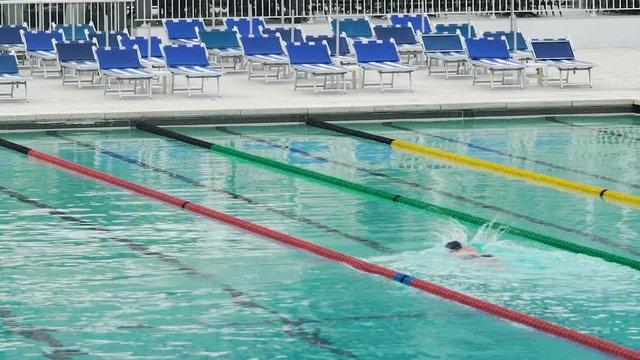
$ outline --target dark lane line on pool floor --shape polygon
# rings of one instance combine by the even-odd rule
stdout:
[[[245,138],[277,148],[290,151],[313,159],[357,170],[373,176],[384,178],[397,183],[415,188],[433,192],[438,194],[476,206],[525,220],[540,225],[560,230],[578,235],[588,239],[608,245],[628,252],[634,255],[640,256],[640,251],[634,247],[616,243],[614,240],[598,235],[573,228],[553,223],[540,219],[479,201],[467,198],[466,197],[413,182],[397,177],[351,164],[315,155],[303,150],[293,148],[287,145],[282,145],[272,141],[243,134],[225,127],[216,127],[217,130],[227,134],[233,135]]]
[[[13,314],[11,310],[5,307],[0,307],[0,318],[7,328],[10,331],[18,334],[25,338],[46,344],[54,350],[48,351],[43,351],[43,356],[49,359],[56,360],[69,360],[76,356],[90,355],[86,352],[70,348],[64,345],[61,341],[50,334],[46,329],[40,328],[28,328],[20,325]]]
[[[294,213],[265,204],[259,202],[255,200],[230,191],[211,187],[199,181],[153,165],[147,163],[143,161],[132,158],[86,143],[80,141],[60,134],[54,131],[47,131],[47,134],[60,139],[114,158],[155,172],[160,173],[195,186],[229,196],[234,199],[243,201],[251,205],[257,206],[266,210],[280,215],[315,227],[329,233],[341,236],[345,238],[359,243],[386,254],[392,254],[393,250],[377,242],[344,232],[319,222]]]
[[[71,223],[78,225],[86,229],[107,234],[111,240],[125,245],[138,254],[157,258],[183,272],[191,276],[205,280],[211,280],[216,276],[203,273],[173,257],[151,249],[145,245],[134,241],[125,237],[113,235],[113,231],[109,229],[92,223],[79,217],[70,215],[66,212],[44,203],[35,200],[0,185],[0,191],[10,197],[40,209],[48,210],[49,214]],[[309,344],[329,351],[335,354],[352,358],[358,358],[353,352],[334,347],[333,342],[320,336],[319,330],[315,329],[312,333],[298,326],[308,320],[302,319],[291,319],[283,314],[248,299],[246,294],[228,284],[216,282],[232,298],[234,303],[244,307],[258,309],[277,317],[282,326],[281,329],[288,337],[301,339]]]
[[[628,139],[636,142],[640,142],[640,137],[631,136],[627,134],[620,132],[615,131],[601,128],[597,128],[591,127],[587,125],[578,124],[557,119],[556,117],[546,117],[545,120],[551,122],[564,125],[566,126],[582,128],[597,132],[605,135],[622,138]]]
[[[598,179],[605,180],[614,183],[625,185],[633,188],[640,189],[640,185],[626,182],[609,177],[592,173],[585,171],[571,168],[547,162],[516,155],[498,150],[475,144],[447,137],[405,127],[396,125],[391,122],[385,122],[381,125],[395,129],[414,133],[446,141],[452,143],[466,145],[467,147],[516,159],[534,163],[556,169],[592,177]]]

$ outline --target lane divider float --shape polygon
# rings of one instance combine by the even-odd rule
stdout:
[[[30,157],[107,183],[215,220],[220,221],[244,230],[306,251],[347,265],[368,273],[381,276],[426,292],[491,314],[586,346],[604,353],[628,359],[640,359],[640,351],[632,349],[598,337],[578,332],[572,329],[508,308],[479,299],[465,294],[392,269],[368,262],[278,231],[270,229],[213,209],[101,172],[97,170],[2,139],[0,139],[0,146],[22,153]]]
[[[547,245],[572,252],[587,255],[640,270],[640,261],[556,238],[499,222],[486,219],[459,211],[440,206],[368,186],[283,163],[202,140],[168,130],[145,122],[140,121],[136,123],[136,128],[151,133],[194,145],[203,148],[231,157],[248,161],[279,170],[355,192],[369,195],[440,215],[447,216],[471,224],[479,226],[485,226],[517,236],[522,237]]]
[[[388,138],[382,136],[340,126],[309,117],[305,117],[305,123],[312,126],[344,134],[387,144],[393,147],[416,153],[427,155],[453,162],[467,165],[501,174],[505,174],[531,181],[574,191],[603,198],[611,199],[623,203],[638,206],[640,206],[640,196],[620,192],[549,175],[535,172],[511,166],[492,162],[472,157],[397,139]]]

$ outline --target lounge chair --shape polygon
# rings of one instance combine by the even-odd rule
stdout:
[[[326,41],[327,45],[329,46],[331,57],[337,60],[338,63],[344,65],[350,65],[357,64],[356,60],[350,45],[346,36],[342,35],[336,39],[336,36],[332,35],[305,35],[305,41],[310,42],[320,42]]]
[[[532,39],[530,42],[534,57],[536,62],[544,64],[548,67],[556,68],[559,72],[559,79],[550,79],[546,76],[547,80],[553,81],[554,80],[559,81],[561,88],[570,85],[574,86],[585,85],[592,87],[592,80],[591,71],[596,65],[592,63],[576,59],[573,47],[571,41],[567,38],[562,39]],[[569,72],[588,71],[588,83],[584,83],[568,84]],[[564,78],[563,73],[567,75]]]
[[[200,41],[206,48],[209,54],[213,57],[214,63],[220,66],[220,68],[227,70],[225,63],[231,60],[233,66],[231,69],[235,71],[243,70],[241,68],[244,63],[244,53],[240,39],[236,30],[224,29],[212,29],[206,30],[198,31],[198,37]]]
[[[316,95],[318,91],[318,85],[316,82],[316,77],[320,76],[324,78],[324,83],[320,86],[322,91],[333,91],[337,90],[346,92],[346,85],[345,76],[350,70],[342,66],[334,64],[331,57],[328,46],[325,41],[321,43],[313,42],[308,42],[304,43],[291,43],[286,45],[291,65],[294,71],[294,79],[295,77],[294,90],[300,87],[312,87]],[[298,85],[298,74],[310,74],[312,78],[312,85]],[[337,78],[337,85],[341,84],[343,85],[330,90],[327,85],[327,79],[331,77]]]
[[[436,24],[435,29],[437,33],[454,33],[459,32],[462,37],[466,39],[471,38],[478,38],[478,33],[474,24],[472,23],[449,23],[447,24]]]
[[[79,40],[81,41],[75,41],[53,42],[61,69],[62,81],[63,85],[77,82],[78,88],[82,88],[83,84],[94,85],[99,85],[95,81],[99,76],[99,67],[93,52],[94,42]],[[88,74],[92,77],[89,79],[83,79],[82,74]]]
[[[274,35],[248,35],[240,37],[244,53],[248,63],[249,73],[249,79],[263,76],[260,74],[253,75],[253,64],[261,65],[264,72],[265,83],[268,83],[269,76],[280,80],[281,70],[283,75],[286,74],[286,70],[289,65],[289,59],[283,47],[283,43],[278,33]],[[267,71],[275,67],[278,72],[275,74],[269,74]]]
[[[305,38],[304,34],[302,30],[299,26],[294,26],[292,27],[288,27],[262,28],[262,34],[266,35],[275,34],[279,34],[282,40],[287,44],[295,42],[304,42]]]
[[[466,69],[467,57],[463,39],[458,33],[446,34],[431,33],[420,35],[421,41],[426,58],[426,62],[429,75],[433,73],[444,73],[448,80],[450,76],[449,65],[454,63],[456,66],[455,76],[464,76],[468,75],[463,71]],[[445,70],[434,70],[434,61],[442,61]]]
[[[47,70],[47,63],[53,63],[56,75],[59,75],[61,70],[57,63],[57,56],[53,42],[60,42],[64,41],[64,36],[62,31],[22,31],[21,34],[26,48],[28,60],[30,64],[32,75],[38,72],[43,73],[45,79],[48,75]]]
[[[514,46],[514,31],[494,31],[492,32],[484,32],[483,37],[493,38],[497,38],[504,37],[507,42],[509,51],[513,59],[524,61],[533,60],[533,54],[527,43],[527,42],[522,32],[518,31],[515,33],[516,39],[516,46]]]
[[[141,63],[139,51],[137,47],[128,48],[122,47],[93,47],[95,58],[97,59],[101,75],[105,79],[104,84],[104,93],[113,92],[118,92],[119,99],[122,99],[123,93],[132,93],[128,96],[147,96],[152,99],[151,85],[151,81],[156,75],[145,69]],[[122,85],[123,81],[134,82],[133,89],[122,90]],[[118,81],[118,90],[109,90],[112,78]],[[142,93],[138,93],[138,83],[141,82],[141,87]]]
[[[22,55],[26,55],[26,50],[21,33],[23,31],[29,31],[25,23],[21,25],[0,25],[0,51],[11,52]]]
[[[87,40],[96,42],[99,47],[112,47],[119,46],[119,42],[118,37],[130,37],[128,32],[126,29],[122,31],[109,31],[108,34],[102,31],[96,31],[92,32],[88,30],[85,30]]]
[[[393,39],[401,56],[406,54],[408,63],[413,57],[418,63],[418,59],[422,57],[423,52],[421,44],[418,41],[411,23],[407,25],[378,25],[374,27],[375,36],[377,40],[388,40]]]
[[[88,40],[86,36],[87,31],[91,33],[96,32],[93,22],[73,25],[71,24],[61,24],[51,23],[51,30],[58,31],[62,30],[67,40]]]
[[[128,37],[118,36],[118,42],[121,47],[130,47],[137,46],[140,52],[142,65],[148,68],[163,68],[167,66],[161,48],[163,46],[163,42],[161,38],[156,36],[151,36],[151,38],[147,38],[142,36],[132,37]]]
[[[201,94],[204,94],[204,80],[210,78],[215,78],[217,82],[217,96],[221,97],[220,79],[224,73],[223,71],[210,67],[206,48],[202,44],[198,45],[168,45],[161,47],[167,63],[167,67],[172,76],[172,82],[171,93],[182,90],[186,90],[190,98],[192,94],[192,90],[199,90]],[[176,75],[185,76],[187,81],[187,87],[182,89],[176,89],[174,80]],[[190,79],[201,79],[201,84],[200,88],[192,89]]]
[[[427,14],[419,13],[414,13],[412,14],[393,14],[389,16],[389,20],[392,25],[402,25],[406,26],[411,24],[414,31],[423,34],[434,32],[433,31]]]
[[[384,92],[384,85],[388,85],[393,89],[394,83],[395,75],[405,73],[409,75],[409,90],[413,92],[412,85],[412,74],[415,70],[414,66],[401,62],[397,48],[393,40],[360,40],[352,43],[355,52],[357,63],[362,69],[362,78],[361,82],[363,88],[368,85],[377,85],[377,83],[366,84],[365,79],[365,74],[368,69],[379,73],[380,80],[379,84],[381,92]],[[391,74],[391,80],[388,84],[383,82],[383,74]]]
[[[166,31],[168,39],[171,43],[178,44],[199,44],[196,29],[202,30],[206,29],[202,19],[163,19],[163,25]]]
[[[482,38],[478,39],[466,39],[466,45],[469,61],[472,67],[473,79],[473,85],[482,82],[490,82],[492,91],[495,87],[494,80],[494,74],[497,72],[502,73],[502,80],[500,85],[503,87],[510,87],[517,86],[524,90],[525,73],[526,65],[518,61],[512,59],[507,46],[506,40],[502,38]],[[490,74],[490,80],[478,80],[478,69],[486,69]],[[514,84],[507,84],[506,77],[506,73],[514,73],[517,75]]]
[[[235,29],[240,36],[251,35],[261,35],[261,29],[266,28],[266,24],[263,18],[259,17],[248,18],[244,17],[242,18],[224,18],[224,24],[227,30],[231,30]]]
[[[362,18],[352,18],[330,19],[330,22],[333,34],[343,34],[347,37],[354,40],[374,39],[374,34],[372,26],[367,16]]]
[[[0,99],[22,99],[28,102],[27,83],[28,79],[26,77],[19,75],[18,63],[17,56],[13,53],[0,53],[0,85],[10,85],[10,91],[6,93],[0,93]],[[25,94],[24,98],[14,98],[14,91],[19,85],[23,85]]]

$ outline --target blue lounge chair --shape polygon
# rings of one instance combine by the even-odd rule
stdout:
[[[331,57],[335,58],[340,64],[347,65],[356,64],[355,56],[352,51],[351,47],[346,36],[342,35],[337,38],[333,35],[307,35],[304,39],[308,42],[321,42],[325,41],[329,47],[330,51]]]
[[[324,82],[321,87],[322,91],[340,90],[346,92],[346,85],[345,76],[350,70],[342,66],[334,64],[330,55],[329,49],[327,43],[306,42],[308,43],[291,43],[286,45],[291,65],[294,71],[294,79],[295,77],[294,90],[300,87],[312,87],[316,95],[318,91],[318,85],[315,77],[320,76],[324,77]],[[301,73],[311,75],[312,79],[312,85],[306,86],[298,85],[298,75]],[[332,89],[327,88],[327,79],[331,77],[337,78],[337,84],[343,86]]]
[[[104,87],[104,93],[113,92],[118,92],[119,99],[122,99],[123,93],[131,93],[131,96],[145,96],[152,97],[151,86],[151,81],[156,75],[144,68],[141,63],[140,59],[140,55],[137,47],[128,48],[122,47],[94,47],[93,50],[98,63],[101,75],[105,78]],[[123,81],[133,82],[133,89],[122,90],[122,85]],[[112,78],[118,81],[118,90],[109,90]],[[140,82],[142,93],[138,93],[138,82]]]
[[[71,25],[73,24],[61,24],[51,23],[51,30],[58,31],[62,30],[67,40],[87,40],[86,31],[88,31],[91,33],[96,32],[93,22],[88,22],[90,23]]]
[[[77,82],[78,88],[82,88],[82,84],[97,85],[95,81],[99,76],[99,67],[94,55],[93,50],[95,43],[84,40],[79,41],[74,41],[54,42],[56,52],[61,69],[62,81],[63,85],[72,82]],[[82,75],[87,73],[91,76],[90,80],[83,79]]]
[[[463,72],[466,69],[467,57],[463,39],[458,33],[450,34],[444,34],[432,33],[430,34],[424,34],[420,36],[421,41],[425,55],[429,75],[433,73],[445,73],[447,80],[450,77],[449,64],[456,64],[456,76],[468,75]],[[434,70],[434,61],[442,61],[445,70]]]
[[[99,47],[107,47],[105,46],[114,47],[119,46],[119,42],[118,37],[129,37],[128,29],[127,31],[126,29],[122,31],[109,31],[108,34],[102,31],[96,31],[92,32],[85,29],[86,39],[90,41],[94,41]]]
[[[23,31],[21,32],[27,53],[28,60],[30,64],[32,75],[37,72],[43,73],[44,77],[47,78],[47,63],[53,62],[55,73],[60,74],[60,68],[57,64],[57,54],[56,54],[53,42],[61,42],[65,40],[62,31]]]
[[[494,79],[494,74],[497,72],[502,73],[502,77],[501,86],[505,87],[514,86],[524,89],[525,73],[526,65],[518,61],[512,59],[508,49],[506,41],[502,38],[481,38],[479,39],[466,39],[466,45],[469,61],[472,67],[473,79],[473,85],[482,82],[490,82],[492,90],[495,88]],[[485,69],[490,72],[490,80],[478,80],[478,68]],[[515,84],[507,84],[505,74],[515,72],[517,76]]]
[[[411,58],[417,59],[421,58],[423,52],[421,44],[418,41],[411,24],[406,25],[378,25],[374,27],[375,36],[377,40],[388,40],[393,39],[401,56],[405,55],[408,57],[406,62],[410,62]]]
[[[354,40],[374,39],[374,34],[372,26],[368,18],[364,17],[365,18],[352,18],[334,19],[330,19],[331,27],[334,35],[339,33],[340,35],[344,34],[347,37]]]
[[[560,82],[561,88],[568,85],[587,85],[592,87],[592,80],[591,71],[596,65],[592,63],[576,59],[572,44],[568,38],[562,39],[531,39],[531,48],[536,62],[544,64],[548,67],[558,68],[559,74],[559,79],[550,79],[551,81],[556,80]],[[588,83],[584,83],[568,84],[569,72],[588,71]],[[565,77],[562,76],[565,72]]]
[[[478,38],[478,33],[474,24],[472,23],[449,23],[447,24],[436,24],[435,29],[437,33],[454,33],[459,32],[462,37],[466,39],[471,38]]]
[[[242,18],[224,18],[224,24],[227,30],[235,30],[240,36],[251,35],[261,35],[261,29],[266,28],[266,24],[264,18],[259,17],[255,17],[251,18],[242,17]]]
[[[301,28],[297,26],[292,27],[284,27],[266,28],[262,28],[262,34],[266,35],[279,34],[281,38],[286,44],[296,42],[304,42],[305,38],[304,34]]]
[[[416,33],[419,32],[423,34],[434,32],[433,31],[427,14],[419,13],[414,13],[412,14],[393,14],[389,16],[390,23],[393,25],[401,25],[408,26],[410,23]]]
[[[206,48],[209,53],[214,59],[214,63],[219,65],[219,67],[226,70],[225,62],[232,61],[232,70],[239,71],[244,63],[244,53],[240,39],[236,30],[224,29],[212,29],[208,30],[198,31],[198,37],[200,41]]]
[[[21,33],[23,31],[28,31],[26,24],[21,25],[0,25],[0,50],[8,52],[12,52],[23,55],[26,54],[26,50]]]
[[[23,100],[29,101],[27,90],[27,78],[20,75],[19,73],[17,56],[13,53],[0,53],[0,85],[10,85],[10,91],[6,93],[0,93],[0,99],[4,98],[13,99],[19,99],[14,97],[14,91],[19,85],[23,85],[25,94]]]
[[[194,90],[199,90],[201,94],[204,94],[204,80],[210,78],[215,78],[217,81],[217,96],[221,97],[220,79],[224,73],[223,71],[210,67],[206,48],[202,45],[168,45],[162,47],[165,57],[168,69],[172,75],[172,83],[171,92],[173,93],[177,90],[186,90],[190,98],[192,94],[190,79],[201,79],[201,87]],[[183,89],[179,89],[175,88],[175,75],[185,76],[187,81],[187,87]]]
[[[369,85],[378,85],[374,83],[369,84],[365,83],[365,74],[368,69],[379,73],[380,80],[379,84],[381,92],[384,92],[384,85],[389,85],[393,89],[394,83],[395,75],[405,73],[409,75],[409,90],[413,92],[412,85],[412,74],[415,70],[415,67],[400,61],[400,57],[396,46],[393,40],[362,40],[353,42],[357,63],[362,69],[362,87]],[[383,82],[383,74],[391,74],[391,80],[388,84]]]
[[[163,25],[166,31],[168,39],[171,43],[178,44],[199,44],[196,29],[202,30],[206,29],[202,19],[163,19]]]
[[[283,47],[283,43],[279,35],[248,35],[240,37],[244,53],[248,63],[249,73],[249,79],[262,76],[261,74],[253,75],[253,64],[261,65],[264,72],[265,83],[268,83],[269,77],[274,77],[280,79],[281,72],[286,75],[286,70],[289,65],[289,59]],[[269,74],[268,70],[276,67],[277,74]]]
[[[132,37],[128,37],[118,36],[119,45],[123,47],[130,47],[137,46],[140,52],[142,65],[148,68],[163,68],[167,66],[161,48],[163,46],[163,42],[161,38],[152,35],[150,39],[142,36]]]
[[[484,32],[483,37],[493,38],[497,38],[504,37],[507,42],[509,51],[511,54],[513,59],[525,61],[529,60],[533,60],[533,54],[528,45],[523,33],[518,31],[515,33],[516,39],[516,46],[514,46],[514,31],[494,31],[492,32]]]

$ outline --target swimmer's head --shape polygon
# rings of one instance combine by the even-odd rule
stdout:
[[[452,251],[456,251],[462,249],[463,246],[462,245],[459,241],[453,241],[449,242],[444,246],[448,249]]]

